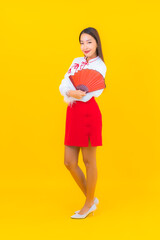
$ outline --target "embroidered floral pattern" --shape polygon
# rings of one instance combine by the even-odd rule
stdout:
[[[71,73],[72,68],[77,70],[79,66],[79,64],[78,63],[74,63],[72,67],[70,69],[69,67],[68,73]]]
[[[96,61],[99,57],[98,55],[96,58],[90,59],[87,63],[86,59],[88,58],[84,57],[84,60],[86,61],[82,61],[81,64],[75,63],[69,68],[68,73],[69,75],[72,71],[72,68],[75,69],[75,73],[78,69],[78,67],[80,71],[81,70],[87,65],[89,65],[89,63]]]
[[[88,65],[88,62],[87,61],[85,62],[82,61],[80,68],[80,70],[86,66],[84,65]]]

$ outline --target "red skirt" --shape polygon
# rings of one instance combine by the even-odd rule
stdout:
[[[73,146],[88,147],[88,141],[90,137],[91,146],[102,146],[102,117],[101,112],[97,103],[94,97],[92,97],[89,101],[85,102],[79,101],[74,101],[72,105],[68,104],[66,112],[66,116],[65,135],[64,144],[66,145]]]

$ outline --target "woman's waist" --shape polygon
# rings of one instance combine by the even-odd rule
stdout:
[[[95,97],[93,95],[89,100],[85,100],[79,99],[80,100],[76,100],[72,103],[75,103],[78,104],[76,103],[86,105],[90,103],[91,102],[95,101]]]
[[[99,109],[98,103],[96,101],[94,95],[92,98],[85,102],[81,101],[75,101],[71,104],[68,105],[68,108],[73,108],[78,110],[76,111],[92,111],[97,108]]]

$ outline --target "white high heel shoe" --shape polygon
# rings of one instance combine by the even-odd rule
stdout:
[[[96,205],[100,203],[99,202],[98,198],[95,197],[94,200],[94,202]],[[74,212],[77,213],[81,210],[77,210],[77,211]]]
[[[79,219],[86,218],[90,213],[94,214],[94,210],[95,211],[97,207],[96,208],[95,202],[91,207],[86,213],[82,215],[83,214],[79,214],[77,213],[71,216],[71,218]]]

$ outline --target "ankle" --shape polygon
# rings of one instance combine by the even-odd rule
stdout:
[[[85,206],[89,208],[94,204],[94,200],[90,201],[86,201],[85,203]]]

